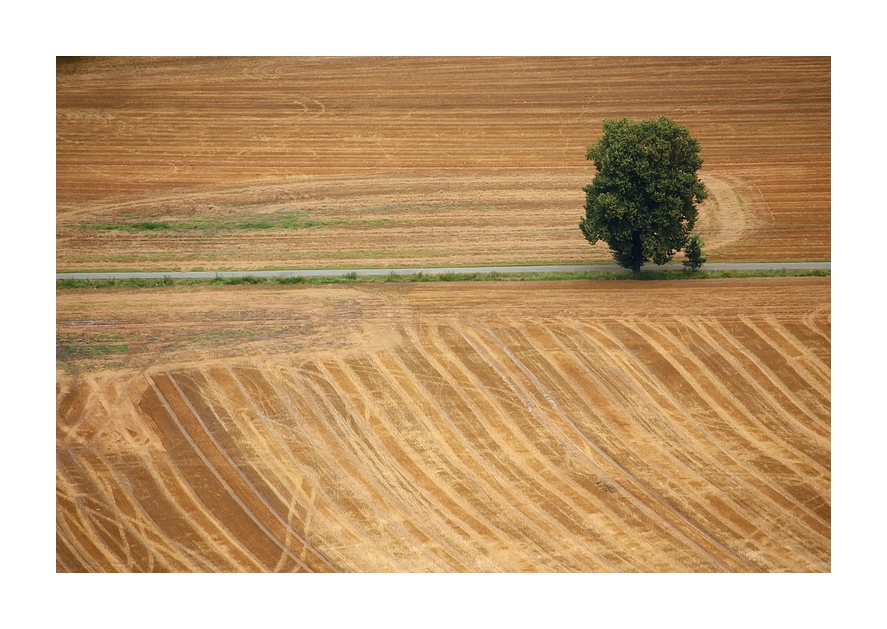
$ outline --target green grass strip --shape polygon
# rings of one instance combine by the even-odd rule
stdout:
[[[56,280],[56,290],[79,289],[125,289],[167,287],[171,286],[262,285],[266,286],[304,284],[309,285],[430,282],[497,281],[553,281],[576,280],[605,281],[626,281],[713,279],[760,277],[781,277],[830,276],[830,270],[806,270],[780,269],[773,270],[698,271],[688,272],[680,270],[666,271],[642,271],[636,278],[628,271],[542,272],[536,273],[479,272],[469,273],[446,272],[441,274],[422,273],[404,274],[390,273],[384,276],[365,276],[352,272],[342,276],[318,277],[297,276],[263,277],[252,276],[178,279],[170,277],[151,279],[130,278],[122,279],[60,279]]]
[[[306,213],[275,213],[240,217],[236,217],[154,222],[150,221],[109,223],[85,223],[73,225],[76,229],[106,231],[116,230],[127,231],[165,231],[208,230],[293,230],[319,228],[334,226],[388,226],[389,219],[371,219],[331,218],[327,219],[309,218]]]

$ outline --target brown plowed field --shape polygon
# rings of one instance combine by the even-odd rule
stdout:
[[[177,287],[146,290],[58,291],[57,334],[61,364],[57,387],[57,570],[62,571],[812,571],[830,571],[830,278],[765,278],[671,282],[609,282],[377,284],[317,287]]]
[[[705,237],[710,261],[830,260],[830,58],[284,58],[280,59],[142,58],[60,59],[57,63],[57,270],[192,270],[587,262],[610,260],[605,245],[589,246],[577,228],[585,198],[581,188],[592,180],[594,168],[584,157],[586,147],[599,139],[602,118],[670,116],[699,139],[705,164],[701,173],[712,195],[702,206],[698,231]],[[168,229],[119,229],[146,222],[167,224]]]

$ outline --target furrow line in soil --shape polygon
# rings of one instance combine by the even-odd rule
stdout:
[[[753,523],[757,515],[751,514],[733,499],[730,492],[735,481],[727,472],[709,464],[678,434],[671,429],[656,409],[645,406],[623,387],[617,386],[618,376],[599,361],[591,361],[596,354],[589,346],[578,341],[568,330],[566,322],[546,329],[550,336],[564,351],[565,362],[561,364],[567,382],[572,385],[583,405],[572,418],[582,438],[577,445],[586,449],[595,445],[680,512],[685,512],[745,559],[759,568],[779,566],[779,560],[751,538],[760,531]]]
[[[686,382],[709,407],[720,421],[713,422],[710,431],[719,434],[722,442],[730,444],[730,450],[749,454],[751,462],[764,458],[773,462],[766,466],[767,472],[776,478],[789,477],[799,481],[815,483],[817,492],[825,490],[816,480],[828,471],[805,452],[794,447],[763,425],[749,408],[752,402],[744,402],[741,395],[735,395],[729,383],[738,380],[731,371],[721,368],[722,363],[705,356],[705,343],[695,337],[690,345],[676,338],[665,326],[651,326],[639,323],[633,326],[633,331],[661,356],[671,358],[675,368]],[[783,491],[791,493],[790,488],[779,483]],[[765,470],[754,464],[755,469]]]
[[[794,437],[802,440],[811,455],[821,467],[830,471],[830,434],[815,421],[815,415],[811,412],[805,412],[803,405],[798,403],[783,386],[778,385],[775,377],[750,358],[748,353],[742,346],[714,321],[706,319],[695,321],[692,329],[695,334],[711,347],[718,357],[730,365],[735,373],[747,383],[753,393],[752,397],[770,411],[768,424],[773,426],[772,430],[778,430],[788,438]],[[808,421],[802,421],[805,414]]]
[[[340,566],[341,556],[329,554],[340,544],[372,547],[371,540],[359,534],[349,516],[330,500],[325,492],[319,491],[316,482],[281,442],[275,428],[275,421],[263,418],[258,410],[248,401],[238,383],[227,369],[209,368],[200,390],[208,399],[220,427],[216,434],[230,442],[232,449],[236,449],[245,460],[255,462],[252,466],[260,478],[269,483],[281,504],[286,503],[287,520],[293,528],[302,523],[302,535],[315,546],[325,549],[325,553],[335,565]],[[267,481],[267,476],[273,476],[277,482]],[[292,394],[284,396],[292,401]],[[298,421],[298,417],[293,414],[293,420]]]
[[[440,496],[433,492],[431,482],[441,487],[442,497],[438,498],[459,521],[458,527],[473,540],[473,545],[482,544],[488,561],[498,570],[506,568],[496,563],[500,553],[511,546],[514,541],[520,538],[519,527],[504,514],[509,505],[499,502],[478,481],[451,448],[449,441],[440,430],[440,411],[431,397],[421,389],[414,376],[396,356],[386,352],[375,357],[380,373],[384,374],[397,396],[412,409],[427,440],[420,452],[433,452],[433,465],[425,465],[429,470],[425,475],[429,480],[428,489],[430,495]],[[519,571],[547,571],[550,567],[524,554]]]
[[[660,354],[642,351],[642,347],[630,348],[605,329],[585,323],[581,330],[591,338],[598,335],[614,345],[618,352],[617,360],[621,363],[626,375],[654,400],[660,397],[663,403],[674,408],[677,412],[665,416],[674,417],[676,426],[689,435],[696,434],[697,448],[704,452],[708,452],[721,464],[737,473],[737,477],[743,481],[751,494],[757,494],[764,503],[770,505],[768,512],[781,514],[773,518],[772,527],[778,527],[781,533],[771,538],[781,540],[793,547],[795,552],[802,556],[821,553],[830,536],[830,526],[814,514],[806,512],[806,506],[797,504],[795,500],[773,485],[769,476],[761,476],[745,462],[740,453],[724,445],[721,441],[722,434],[714,434],[710,431],[718,425],[713,422],[715,412],[697,398],[692,387],[679,372],[657,361],[657,371],[653,372],[647,363]],[[674,391],[681,388],[691,397],[678,399]],[[811,537],[821,539],[811,548],[803,549],[812,542]]]
[[[253,556],[263,571],[268,571],[276,562],[280,552],[280,543],[250,509],[240,499],[231,488],[210,465],[187,431],[182,426],[153,377],[149,376],[151,386],[142,397],[140,404],[150,416],[156,431],[160,437],[171,461],[176,467],[181,478],[185,480],[203,504],[203,510],[217,519],[222,527],[227,530],[233,539]],[[172,388],[161,379],[165,389]]]
[[[269,531],[274,528],[274,536],[280,542],[282,552],[305,569],[314,572],[337,571],[336,567],[307,543],[269,502],[266,492],[261,492],[231,457],[229,453],[222,448],[193,405],[178,385],[174,373],[168,373],[166,377],[173,390],[163,391],[164,395],[171,406],[178,400],[184,403],[184,408],[175,408],[177,417],[205,458],[207,465],[218,471],[221,480],[231,487],[244,503],[262,522]],[[313,557],[303,560],[293,554],[294,550],[283,544],[283,538],[291,538],[309,550]],[[158,388],[162,386],[163,381],[161,376],[155,376],[154,381]]]
[[[473,340],[477,349],[487,356],[487,360],[522,391],[525,403],[541,426],[546,426],[554,443],[548,447],[553,450],[557,444],[567,448],[566,454],[581,454],[576,463],[583,460],[592,465],[597,479],[593,485],[601,498],[624,524],[625,531],[636,531],[643,543],[666,549],[669,558],[679,558],[682,569],[703,571],[736,569],[711,552],[693,531],[682,530],[681,521],[676,522],[664,515],[658,498],[652,495],[644,485],[584,434],[585,442],[591,446],[591,452],[575,450],[567,444],[575,445],[567,435],[577,429],[574,419],[565,416],[538,378],[509,348],[520,351],[516,338],[512,336],[511,327],[506,324],[494,330],[488,327],[466,337]],[[498,337],[503,334],[508,338],[507,342]]]
[[[414,551],[430,541],[428,534],[410,520],[404,501],[405,474],[402,470],[395,469],[385,445],[380,439],[378,421],[375,426],[369,416],[378,412],[371,398],[362,395],[359,383],[342,360],[326,358],[301,367],[299,372],[310,391],[319,413],[315,428],[328,442],[336,444],[341,453],[338,458],[348,462],[344,467],[351,470],[349,484],[364,495],[364,504],[375,513],[374,518],[385,524],[385,528],[367,527],[379,544],[409,571],[431,572],[446,571],[448,563],[443,556],[421,557]]]
[[[438,325],[418,325],[417,337],[426,339],[424,344],[434,367],[453,388],[466,408],[461,415],[472,420],[456,422],[457,427],[480,455],[520,488],[521,492],[538,505],[544,505],[544,512],[556,523],[558,531],[568,539],[596,541],[589,550],[612,569],[644,571],[649,568],[644,562],[622,555],[613,542],[600,533],[600,528],[618,529],[607,515],[607,508],[597,509],[596,517],[590,517],[577,505],[575,489],[565,485],[557,472],[547,468],[545,458],[531,442],[533,435],[525,438],[522,430],[515,432],[509,429],[513,422],[519,426],[534,419],[507,414],[503,418],[507,421],[487,422],[485,416],[498,416],[496,409],[488,410],[492,403],[477,387],[471,375],[465,371],[451,349],[439,340],[436,330]],[[579,557],[589,552],[581,543],[573,546],[573,553]],[[591,530],[598,533],[596,537],[589,537]],[[588,502],[583,496],[579,502]]]
[[[436,366],[414,331],[408,327],[406,331],[411,343],[397,351],[397,357],[408,372],[414,374],[416,386],[434,406],[436,416],[440,419],[435,425],[460,462],[471,472],[471,476],[499,506],[498,517],[489,520],[489,524],[504,530],[516,527],[515,541],[524,540],[524,549],[538,561],[555,563],[557,571],[588,571],[588,566],[559,551],[558,541],[563,537],[573,538],[551,514],[541,506],[531,480],[523,480],[511,470],[503,471],[497,457],[484,455],[482,446],[480,451],[461,424],[478,421],[464,405],[456,391]]]
[[[578,479],[564,467],[563,452],[551,443],[555,438],[542,428],[536,413],[525,405],[513,404],[509,413],[501,404],[506,390],[511,394],[506,397],[523,397],[516,388],[520,385],[511,378],[507,379],[501,365],[489,362],[472,344],[464,329],[456,325],[438,325],[429,329],[430,337],[440,350],[437,354],[445,360],[449,373],[455,380],[464,382],[461,387],[479,409],[479,417],[500,417],[507,421],[490,422],[484,421],[485,428],[514,461],[522,461],[537,474],[547,490],[584,519],[584,536],[596,542],[596,552],[618,568],[647,572],[654,570],[652,565],[628,553],[623,549],[635,547],[639,541],[627,533],[634,529],[626,524],[624,514],[589,489],[592,482],[582,482],[585,478]],[[655,558],[657,569],[675,569],[674,560],[655,546],[648,546],[647,551],[651,558]],[[604,473],[595,466],[595,479]]]

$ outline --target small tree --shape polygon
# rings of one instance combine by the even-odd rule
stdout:
[[[706,261],[707,257],[702,250],[703,241],[699,235],[694,234],[690,236],[684,248],[686,258],[683,263],[684,268],[689,271],[697,271]]]
[[[637,274],[644,262],[651,260],[657,264],[665,264],[684,246],[697,218],[696,204],[707,198],[707,192],[696,174],[703,162],[699,155],[699,145],[686,128],[663,116],[656,120],[632,121],[627,119],[603,120],[603,136],[597,144],[588,148],[586,157],[594,162],[597,173],[592,182],[583,188],[586,193],[586,217],[578,224],[586,239],[594,245],[599,239],[607,243],[617,263]]]

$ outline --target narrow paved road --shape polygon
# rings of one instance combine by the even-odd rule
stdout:
[[[179,279],[188,278],[239,277],[248,276],[258,277],[317,276],[342,276],[352,272],[363,276],[396,274],[401,275],[409,275],[420,272],[424,274],[459,273],[488,273],[492,272],[513,273],[571,272],[623,270],[617,265],[613,264],[594,265],[524,266],[443,267],[437,268],[358,269],[330,270],[303,270],[233,271],[169,272],[136,272],[56,273],[56,279],[126,279],[130,278],[155,279],[166,277]],[[802,263],[715,263],[703,265],[703,270],[830,270],[830,262],[806,262]],[[684,267],[680,264],[668,264],[664,265],[645,265],[642,270],[680,270]]]

